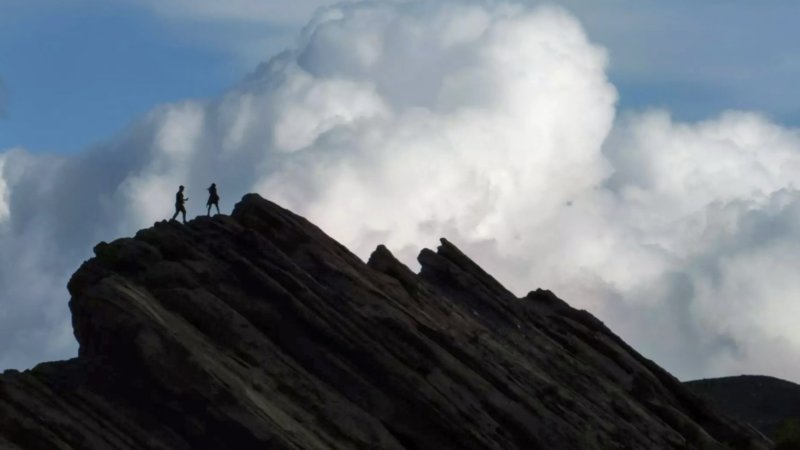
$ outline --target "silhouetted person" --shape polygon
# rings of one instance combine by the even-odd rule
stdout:
[[[184,200],[183,192],[185,187],[181,185],[176,195],[176,201],[175,205],[176,211],[172,219],[173,221],[179,213],[182,213],[183,221],[184,225],[186,222],[186,211],[184,207],[184,202],[189,200],[186,197]]]
[[[211,183],[213,184],[207,189],[209,192],[209,198],[207,203],[208,211],[207,215],[210,216],[211,207],[213,204],[216,208],[218,214],[220,214],[219,205],[218,207],[219,198],[217,192],[215,183]]]

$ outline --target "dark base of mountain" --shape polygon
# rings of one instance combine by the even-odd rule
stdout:
[[[740,420],[750,423],[767,436],[773,436],[784,419],[795,419],[800,421],[800,385],[788,381],[766,376],[757,376],[743,375],[739,376],[699,380],[687,382],[684,384],[695,392],[712,400],[725,413]]]

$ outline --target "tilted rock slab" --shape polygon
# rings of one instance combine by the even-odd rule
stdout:
[[[548,291],[538,290],[518,299],[444,238],[437,252],[422,250],[420,274],[413,273],[381,245],[366,264],[305,219],[251,193],[237,205],[232,215],[195,219],[187,225],[164,221],[131,237],[99,245],[68,283],[74,331],[81,348],[77,359],[43,364],[24,372],[8,370],[0,378],[0,449],[138,449],[455,450],[618,449],[768,449],[771,444],[751,427],[724,416],[686,389],[678,380],[631,348],[589,313],[574,309]]]

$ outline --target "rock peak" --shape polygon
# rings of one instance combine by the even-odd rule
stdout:
[[[729,419],[686,389],[671,375],[633,350],[587,311],[577,311],[548,291],[536,290],[519,300],[449,241],[442,239],[437,251],[423,250],[419,256],[421,271],[416,275],[380,245],[366,263],[307,220],[255,194],[247,194],[229,215],[195,219],[186,225],[163,221],[130,237],[95,246],[95,257],[84,263],[68,283],[74,331],[81,348],[77,359],[43,364],[23,373],[8,371],[0,377],[0,449],[214,449],[375,450],[629,449],[768,449],[769,442],[745,424]]]

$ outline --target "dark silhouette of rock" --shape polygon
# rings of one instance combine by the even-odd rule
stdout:
[[[78,359],[42,364],[27,372],[6,371],[0,378],[0,447],[16,449],[314,449],[436,450],[635,449],[768,449],[770,444],[749,426],[724,416],[662,369],[633,350],[589,313],[573,309],[549,291],[537,290],[519,300],[448,241],[420,254],[421,274],[414,274],[381,245],[366,264],[307,220],[250,193],[237,204],[231,216],[200,217],[185,225],[164,221],[131,237],[97,245],[94,258],[84,263],[68,284],[75,336],[81,345]]]
[[[725,413],[733,417],[751,424],[767,436],[773,437],[783,419],[793,419],[800,420],[800,385],[773,377],[763,376],[744,375],[738,376],[698,380],[683,383],[688,387],[700,395],[710,399]]]

